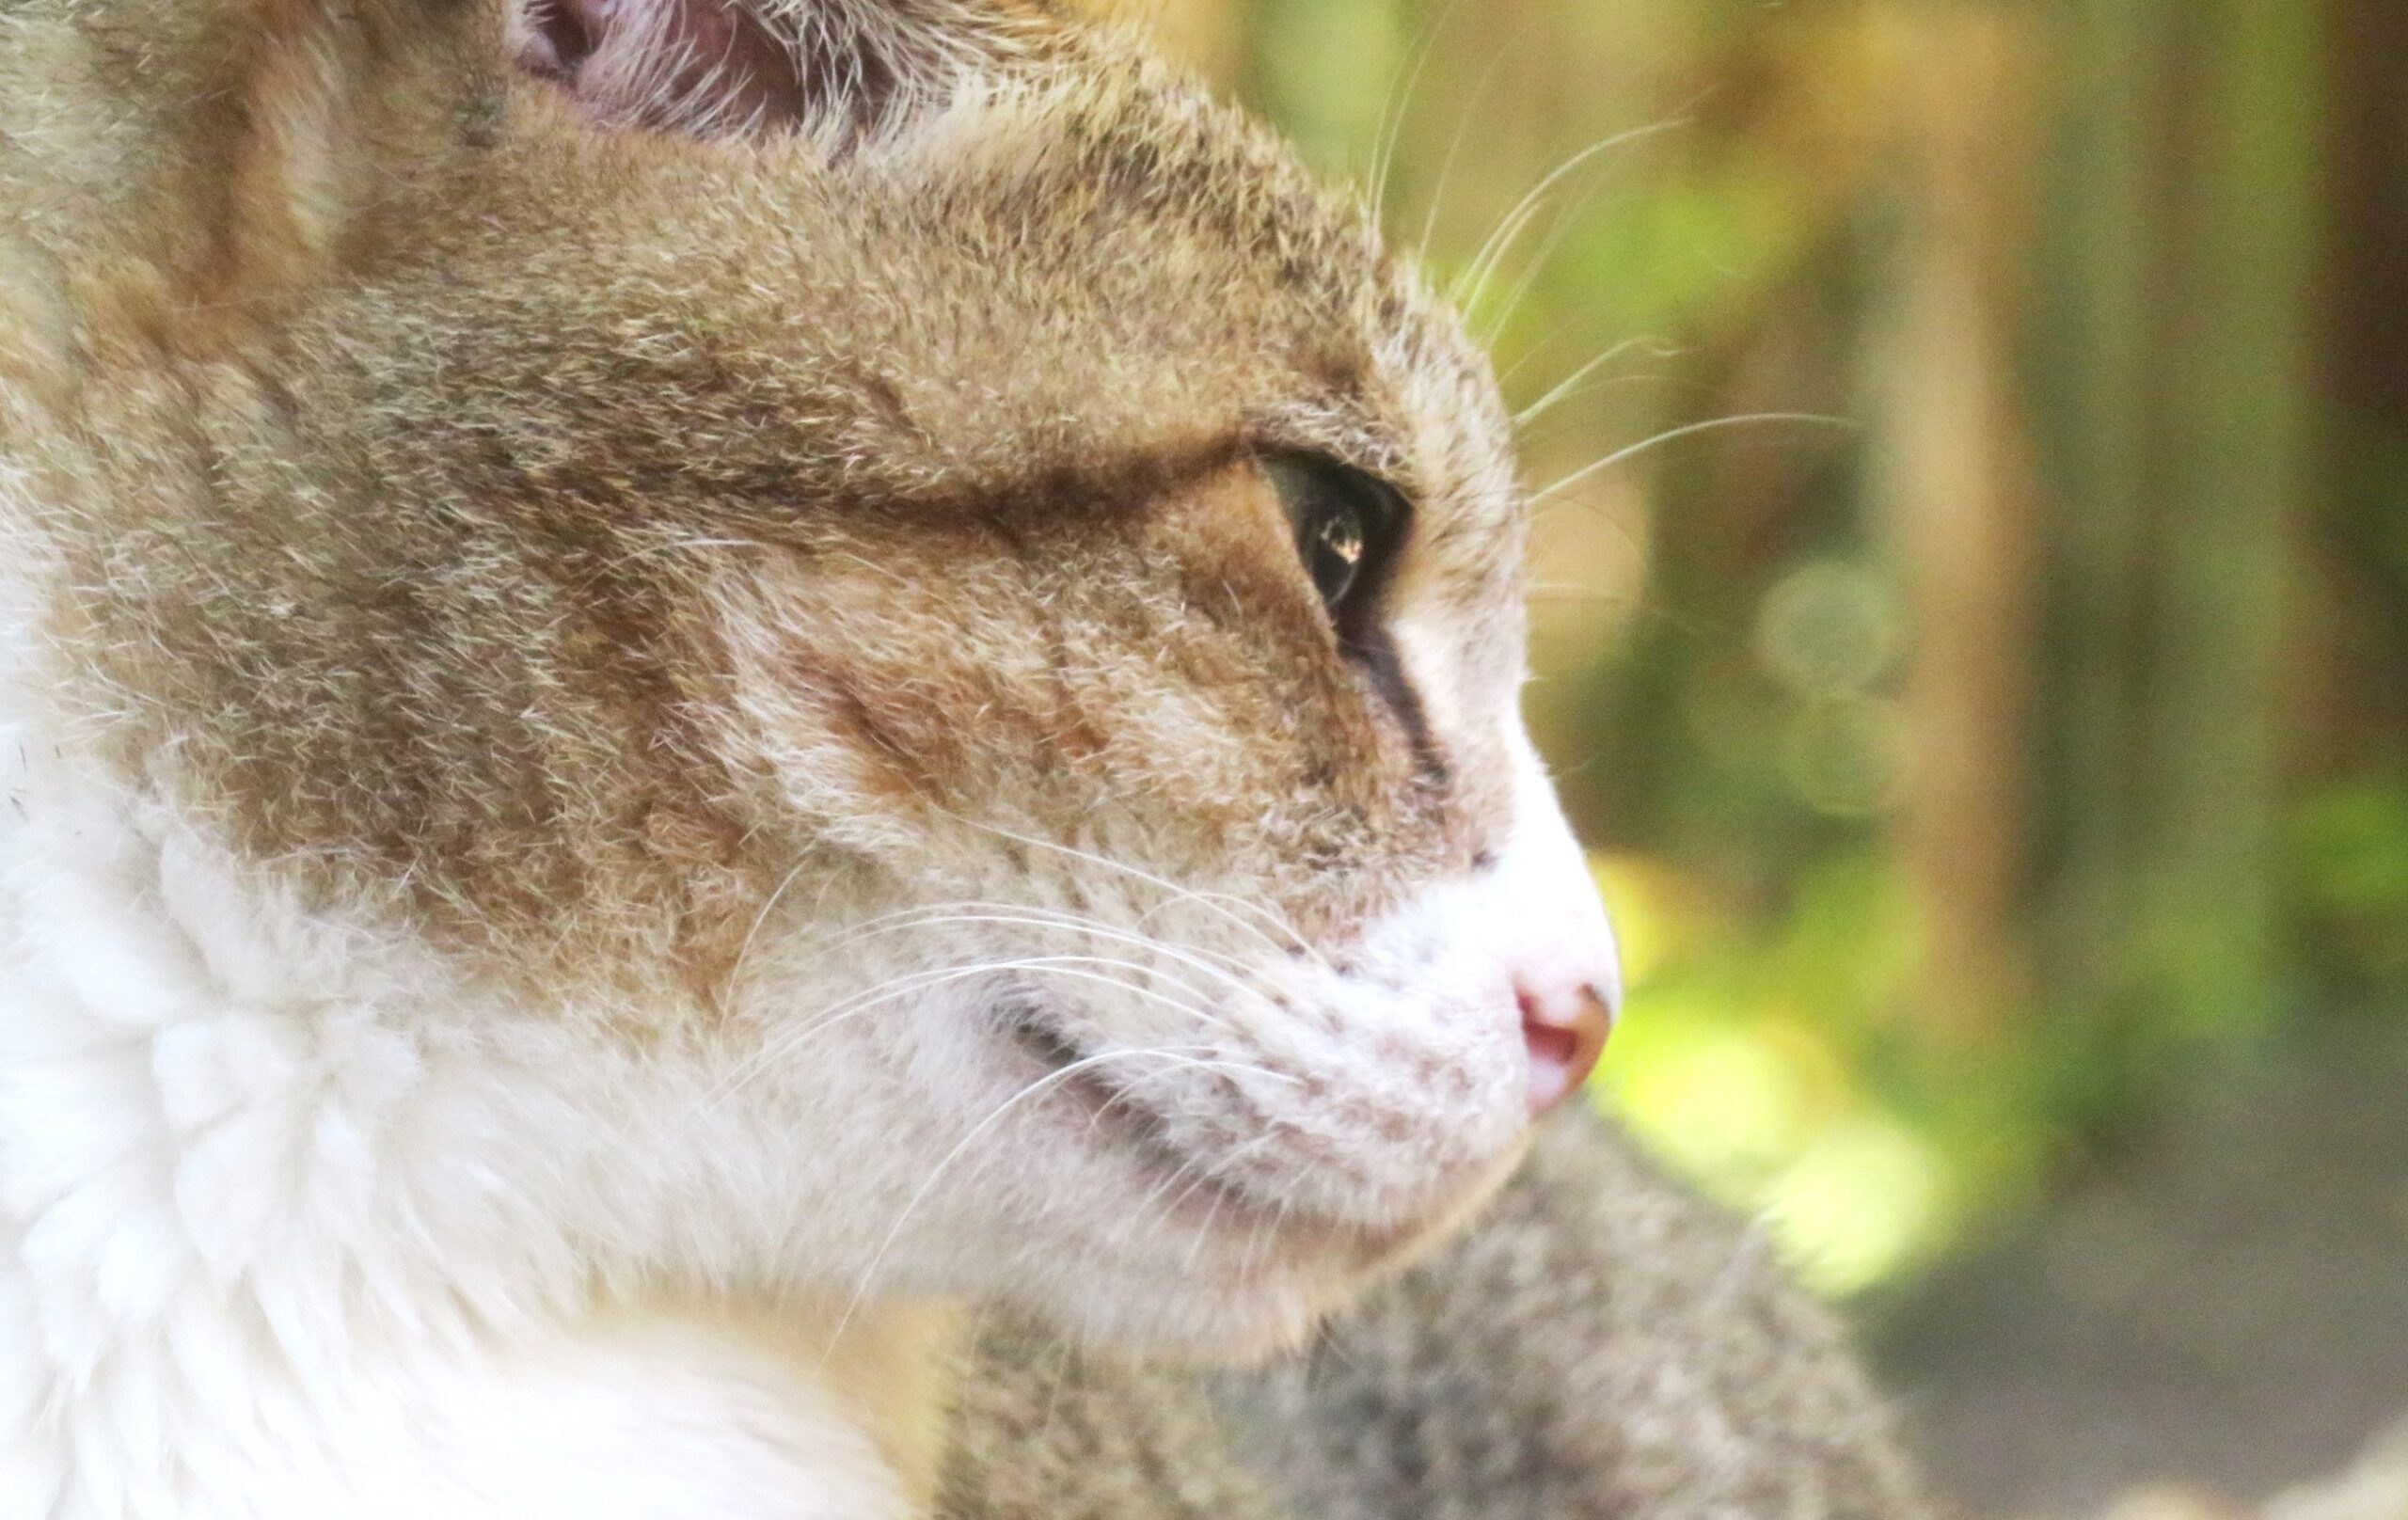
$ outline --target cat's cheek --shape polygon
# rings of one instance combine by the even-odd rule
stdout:
[[[1421,891],[1369,926],[1338,958],[1339,977],[1325,989],[1326,1005],[1339,1012],[1326,1040],[1294,1047],[1317,1080],[1352,1101],[1375,1105],[1378,1116],[1361,1167],[1385,1166],[1396,1197],[1420,1196],[1437,1206],[1493,1158],[1513,1149],[1531,1114],[1568,1098],[1592,1067],[1623,998],[1615,936],[1585,859],[1518,724],[1506,734],[1512,767],[1512,819],[1487,855]]]

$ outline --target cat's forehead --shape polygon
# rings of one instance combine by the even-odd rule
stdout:
[[[1489,529],[1508,528],[1521,515],[1508,424],[1486,358],[1410,262],[1390,253],[1360,199],[1321,184],[1259,125],[1145,58],[1109,56],[964,100],[896,144],[869,194],[901,192],[935,235],[916,243],[962,252],[961,267],[934,274],[961,298],[927,328],[967,339],[992,314],[1014,354],[965,388],[1065,386],[1053,399],[1057,419],[1084,415],[1130,440],[1202,432],[1252,446],[1320,451],[1390,480],[1409,495]],[[963,341],[955,354],[993,364],[980,343]]]
[[[999,75],[888,134],[832,154],[818,141],[677,143],[656,139],[634,153],[536,95],[505,172],[519,177],[474,201],[524,210],[531,226],[506,237],[490,284],[518,291],[531,255],[573,277],[542,284],[547,310],[514,309],[455,325],[461,341],[540,355],[545,388],[595,375],[612,407],[647,396],[658,417],[626,404],[611,435],[624,449],[661,420],[667,444],[705,432],[723,442],[685,467],[743,464],[802,475],[803,493],[848,499],[988,500],[1080,478],[1107,482],[1252,450],[1314,451],[1385,477],[1426,509],[1436,538],[1472,578],[1497,584],[1523,515],[1507,425],[1486,361],[1408,261],[1389,253],[1358,200],[1322,186],[1264,130],[1150,61],[1097,43]],[[439,295],[449,309],[467,304],[452,263]],[[493,249],[483,224],[467,236]]]
[[[1029,215],[1032,233],[1020,247],[1044,279],[1067,264],[1111,293],[1096,309],[1107,330],[1159,323],[1165,363],[1215,345],[1258,360],[1246,378],[1263,388],[1241,401],[1255,426],[1427,490],[1496,486],[1509,476],[1509,431],[1484,356],[1466,339],[1452,309],[1389,249],[1360,199],[1320,183],[1262,127],[1143,58],[1130,57],[1031,88],[1015,99],[972,98],[954,132],[931,128],[937,147],[974,208],[981,191],[994,198],[980,213]],[[983,152],[964,154],[957,134],[968,129],[990,144]]]

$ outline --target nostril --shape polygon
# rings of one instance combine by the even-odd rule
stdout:
[[[1566,993],[1550,996],[1523,990],[1518,994],[1529,1065],[1529,1101],[1533,1117],[1552,1108],[1578,1088],[1593,1071],[1612,1028],[1612,1011],[1605,996],[1592,982]]]
[[[1533,1060],[1568,1068],[1578,1056],[1579,1034],[1572,1029],[1526,1021],[1523,1026],[1527,1045]]]

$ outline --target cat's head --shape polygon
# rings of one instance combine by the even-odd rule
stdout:
[[[327,219],[261,345],[275,467],[251,490],[270,510],[230,515],[214,600],[173,591],[188,553],[150,591],[161,640],[259,651],[260,692],[231,681],[179,752],[263,851],[400,882],[438,937],[541,988],[590,978],[644,1011],[595,1030],[711,1062],[710,1101],[753,1116],[822,1273],[865,1273],[879,1290],[1003,1296],[1099,1330],[1209,1348],[1278,1338],[1482,1196],[1515,1157],[1530,1114],[1587,1069],[1615,995],[1610,931],[1520,721],[1523,494],[1487,363],[1354,202],[1320,190],[1263,132],[1126,49],[1026,7],[927,0],[516,0],[505,12],[395,4],[338,40],[353,84],[272,120],[287,161],[317,132],[357,159],[309,182]]]

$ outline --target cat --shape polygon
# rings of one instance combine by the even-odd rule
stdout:
[[[37,1512],[905,1514],[926,1492],[950,1306],[1007,1303],[1092,1336],[1215,1355],[1276,1345],[1470,1210],[1511,1168],[1529,1119],[1590,1064],[1613,997],[1609,931],[1517,721],[1519,498],[1485,365],[1350,205],[1319,192],[1265,136],[1128,51],[1033,10],[961,4],[144,5],[52,2],[8,13],[10,773],[6,1473]]]
[[[950,1378],[974,1321],[1034,1322],[1066,1342],[1223,1360],[1287,1346],[1470,1217],[1593,1063],[1619,998],[1609,926],[1520,722],[1522,495],[1488,364],[1354,201],[1315,185],[1270,135],[1115,37],[1013,0],[10,0],[0,32],[0,1516],[907,1518],[939,1502]]]

